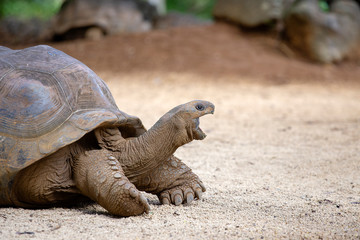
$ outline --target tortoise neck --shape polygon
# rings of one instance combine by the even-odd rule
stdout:
[[[178,133],[174,125],[169,121],[161,121],[159,120],[152,128],[137,138],[126,139],[120,148],[116,157],[120,162],[127,177],[130,178],[156,168],[160,164],[168,159],[176,150],[179,146],[177,143]]]

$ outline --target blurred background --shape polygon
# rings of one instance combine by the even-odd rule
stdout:
[[[359,1],[355,0],[230,0],[110,0],[99,1],[90,0],[0,0],[0,43],[5,44],[21,44],[68,40],[82,38],[97,40],[107,35],[142,32],[153,30],[185,26],[210,25],[216,22],[225,21],[239,27],[244,31],[254,31],[273,34],[279,41],[280,49],[284,54],[293,55],[298,53],[317,62],[328,63],[341,61],[346,58],[353,57],[359,45],[360,33],[360,18]]]

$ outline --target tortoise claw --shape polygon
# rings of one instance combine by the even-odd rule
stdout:
[[[186,204],[190,204],[194,199],[194,195],[192,193],[188,193],[190,194],[187,194],[186,200]]]
[[[170,205],[171,204],[170,200],[166,197],[165,196],[162,200],[162,204],[166,205]]]
[[[196,196],[198,199],[202,199],[202,190],[198,189],[196,189],[195,192]]]
[[[196,199],[201,199],[203,194],[206,190],[202,183],[197,183],[190,186],[186,185],[180,186],[175,187],[175,188],[164,191],[159,195],[160,200],[162,204],[173,204],[177,206],[181,205],[179,204],[184,204],[188,205]]]
[[[172,203],[176,205],[176,206],[180,205],[183,201],[183,192],[179,189],[174,190],[176,191],[171,192],[171,197]]]
[[[144,207],[145,212],[148,214],[150,210],[150,207],[145,196],[141,194],[140,197],[139,201]]]
[[[178,206],[183,202],[183,198],[178,194],[177,194],[174,199],[174,202],[176,206]]]

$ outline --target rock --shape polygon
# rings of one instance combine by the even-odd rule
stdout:
[[[247,27],[255,27],[266,23],[272,20],[277,19],[282,19],[284,11],[294,0],[217,0],[213,10],[213,16],[216,18],[225,19]]]
[[[354,49],[358,46],[360,38],[360,9],[357,3],[352,0],[340,0],[334,1],[330,8],[330,12],[323,12],[320,8],[316,0],[304,0],[294,5],[285,18],[286,35],[288,36],[291,45],[305,53],[306,55],[314,60],[324,63],[339,61],[351,54]]]
[[[159,29],[165,29],[175,27],[191,26],[196,25],[207,25],[212,24],[212,20],[202,19],[197,17],[191,14],[181,13],[172,11],[164,15],[157,18],[154,25],[154,28]]]

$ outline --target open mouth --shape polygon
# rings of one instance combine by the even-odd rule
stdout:
[[[200,122],[199,118],[205,115],[210,114],[214,114],[214,108],[215,108],[213,104],[209,102],[204,101],[200,101],[195,105],[195,109],[196,109],[195,113],[197,113],[193,119],[193,125],[192,134],[193,139],[200,140],[204,139],[206,136],[206,135],[200,127]]]
[[[201,140],[205,138],[206,136],[206,135],[202,130],[199,125],[200,125],[200,121],[199,118],[195,118],[197,119],[194,119],[195,125],[193,132],[194,132],[194,139]]]

